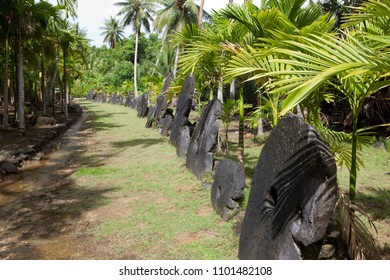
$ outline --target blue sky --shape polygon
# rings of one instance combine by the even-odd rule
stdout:
[[[78,22],[80,23],[80,27],[86,29],[88,38],[91,39],[91,45],[101,46],[103,43],[103,37],[99,35],[102,32],[99,28],[104,25],[104,20],[110,17],[111,15],[115,17],[119,10],[119,8],[113,4],[122,0],[78,0]],[[205,0],[205,10],[210,12],[213,8],[217,10],[221,8],[226,6],[229,0]],[[131,30],[128,28],[124,31],[126,31],[126,36],[130,35]],[[234,3],[242,4],[243,0],[234,0]],[[48,1],[55,4],[57,0],[50,0]],[[197,1],[200,5],[200,0]]]

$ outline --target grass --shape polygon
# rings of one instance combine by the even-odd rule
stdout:
[[[184,160],[176,156],[175,148],[169,145],[167,138],[160,136],[157,131],[145,128],[146,119],[136,118],[136,112],[125,107],[106,104],[82,103],[88,108],[93,120],[89,127],[95,131],[87,151],[78,156],[84,166],[72,175],[72,179],[82,188],[95,189],[111,187],[112,191],[107,194],[102,203],[95,205],[102,205],[101,209],[94,210],[96,218],[96,226],[89,229],[94,245],[105,244],[106,256],[100,257],[119,259],[132,257],[138,259],[236,259],[238,251],[238,237],[232,229],[233,221],[225,223],[212,211],[209,191],[200,187],[202,183],[186,169]]]
[[[169,144],[167,138],[163,137],[156,131],[145,128],[146,119],[138,119],[134,110],[120,106],[83,102],[92,116],[90,127],[93,131],[88,148],[78,157],[84,166],[71,176],[81,188],[94,190],[105,189],[111,190],[94,203],[94,226],[89,228],[88,234],[92,236],[93,246],[99,255],[97,258],[124,259],[237,259],[239,237],[234,232],[235,221],[224,222],[211,208],[210,191],[202,188],[202,183],[185,168],[185,159],[176,157],[176,149]],[[363,206],[374,220],[379,232],[378,238],[382,247],[382,253],[386,256],[390,242],[390,175],[385,174],[389,172],[390,154],[386,150],[369,147],[364,150],[365,167],[360,170],[358,176],[358,203]],[[253,172],[260,154],[262,145],[247,139],[245,151],[246,169],[245,167],[246,180],[245,197],[241,204],[242,209],[246,208]],[[338,175],[340,186],[345,188],[348,184],[348,173],[346,169],[340,169]],[[235,139],[236,135],[232,135],[230,149],[231,154],[228,158],[236,160],[237,145]]]

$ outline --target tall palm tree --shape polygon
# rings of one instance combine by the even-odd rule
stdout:
[[[137,70],[138,48],[139,36],[142,28],[144,28],[146,32],[150,32],[150,21],[153,21],[152,13],[155,11],[156,6],[156,2],[151,0],[127,0],[127,1],[115,3],[115,5],[122,7],[118,14],[118,15],[123,16],[123,21],[122,19],[123,26],[132,25],[136,36],[135,48],[134,65],[134,93],[135,97],[138,97],[137,78]]]
[[[9,125],[8,122],[9,95],[9,87],[8,83],[9,77],[9,43],[10,23],[10,19],[7,15],[10,8],[10,2],[5,2],[7,3],[2,4],[0,8],[0,32],[2,40],[4,51],[4,60],[3,93],[3,129],[7,130]]]
[[[76,0],[57,0],[58,5],[59,5],[63,6],[63,10],[65,11],[66,18],[68,18],[70,16],[74,18],[77,17],[77,11],[78,1]]]
[[[110,48],[114,49],[116,45],[116,43],[121,41],[123,39],[124,35],[124,31],[123,27],[115,17],[111,16],[109,19],[105,19],[104,26],[99,28],[104,31],[99,35],[105,36],[104,37],[103,42],[108,44]]]
[[[25,128],[24,107],[25,103],[24,80],[24,52],[25,38],[38,33],[45,29],[49,22],[49,18],[57,17],[57,9],[47,2],[45,1],[35,3],[35,0],[12,0],[11,8],[8,12],[9,17],[12,18],[9,25],[15,26],[16,32],[15,40],[16,44],[17,67],[18,93],[18,108],[19,132],[21,135],[25,135]]]
[[[169,35],[175,32],[181,32],[185,26],[189,24],[193,24],[197,22],[200,8],[195,2],[195,0],[164,0],[162,2],[163,8],[157,11],[157,15],[154,24],[155,27],[159,32],[163,32],[163,41],[166,41]],[[177,75],[177,71],[178,63],[180,55],[180,44],[176,46],[176,54],[173,67],[173,74],[175,78]],[[203,18],[208,18],[208,13],[203,13]]]
[[[199,29],[202,29],[203,21],[203,13],[205,0],[201,0],[200,9],[199,8],[198,24]]]

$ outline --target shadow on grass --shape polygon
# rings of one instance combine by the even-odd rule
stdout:
[[[124,141],[112,142],[111,145],[116,148],[125,148],[129,147],[140,146],[143,148],[147,148],[151,146],[161,144],[166,143],[167,140],[163,138],[159,139],[137,139],[126,141]]]
[[[357,195],[357,203],[365,209],[365,211],[369,213],[374,220],[389,219],[390,217],[390,191],[386,189],[382,188],[377,188],[367,187]]]
[[[0,259],[44,259],[48,257],[41,254],[39,249],[35,243],[29,241],[38,240],[50,240],[68,233],[75,230],[75,222],[82,216],[84,212],[109,204],[110,200],[105,195],[116,189],[109,187],[97,189],[88,189],[80,188],[74,184],[73,180],[68,177],[61,181],[61,183],[44,190],[35,191],[27,195],[18,195],[15,200],[0,208],[0,224],[5,225],[0,232]],[[64,251],[54,248],[59,252],[53,252],[55,259],[69,258],[67,244],[62,244]]]
[[[93,126],[94,129],[96,129],[96,131],[102,131],[109,130],[113,128],[118,128],[123,127],[126,125],[121,125],[109,123],[98,121],[94,121]]]

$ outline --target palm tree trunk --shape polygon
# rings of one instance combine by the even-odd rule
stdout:
[[[160,60],[160,56],[161,56],[163,51],[164,45],[162,45],[160,49],[159,54],[156,61],[155,66],[152,71],[151,76],[154,76],[155,71],[158,66]]]
[[[22,34],[20,28],[20,22],[19,25],[17,32],[17,65],[18,89],[18,100],[19,134],[23,136],[24,136],[26,132],[25,127],[25,119],[24,108],[25,102],[24,83],[23,62],[24,61],[23,56],[24,55],[23,51],[23,41]]]
[[[230,91],[229,98],[233,100],[235,99],[235,79],[234,77],[230,84]]]
[[[9,97],[9,86],[8,82],[9,76],[9,70],[8,53],[9,55],[8,48],[8,35],[6,35],[5,42],[5,48],[4,61],[5,59],[4,68],[4,75],[3,100],[3,128],[4,130],[8,130],[9,125],[8,121],[8,117]]]
[[[67,83],[65,90],[65,109],[64,107],[65,117],[67,121],[69,118],[68,106],[69,102],[69,84]]]
[[[180,53],[180,46],[177,46],[175,59],[173,73],[173,78],[175,79],[177,75],[177,70],[178,64]]]
[[[257,136],[259,136],[263,134],[264,134],[263,123],[261,115],[260,116],[260,117],[258,121]],[[258,102],[259,110],[261,110],[262,103],[261,102],[261,93],[259,93],[258,96]],[[261,111],[260,112],[261,114]]]
[[[45,75],[44,58],[44,52],[42,49],[41,64],[41,85],[42,103],[42,113],[43,115],[47,115],[47,96],[45,86]]]
[[[136,99],[138,96],[137,79],[137,64],[138,48],[139,32],[137,29],[136,34],[135,52],[134,63],[134,95]]]
[[[61,41],[59,39],[58,41],[58,46],[56,52],[56,60],[55,69],[53,75],[53,76],[50,82],[50,86],[49,89],[52,94],[53,106],[53,108],[52,113],[54,117],[55,115],[55,91],[54,87],[57,74],[59,65],[59,58],[61,45]]]
[[[356,193],[357,173],[357,131],[358,117],[359,113],[354,111],[353,115],[352,136],[352,148],[351,169],[350,173],[349,194],[350,202],[355,203],[356,197]]]
[[[218,89],[217,98],[222,104],[223,102],[223,78],[221,77],[218,82]]]
[[[180,54],[180,45],[178,45],[176,50],[176,54],[175,59],[173,73],[173,78],[175,79],[177,75],[177,71],[179,58]],[[178,32],[181,33],[182,31],[182,23],[180,23],[178,28]]]
[[[65,115],[65,119],[68,120],[68,94],[67,77],[67,73],[66,56],[66,52],[63,52],[63,63],[64,67],[63,78],[64,85],[65,99],[64,106],[65,104],[64,111]]]
[[[204,4],[205,0],[202,0],[200,6],[198,20],[198,25],[199,29],[202,29],[202,25],[203,23],[202,18],[203,20],[203,14]]]
[[[160,49],[159,54],[156,61],[155,66],[155,67],[152,71],[151,77],[152,76],[154,76],[155,71],[158,66],[160,59],[164,49],[164,44],[166,41],[166,35],[165,33],[162,39],[162,45]]]
[[[239,134],[238,153],[238,160],[244,167],[245,165],[244,146],[244,104],[243,95],[241,91],[240,95],[239,104]]]

